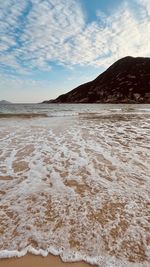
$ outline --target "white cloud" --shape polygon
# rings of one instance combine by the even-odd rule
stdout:
[[[2,55],[1,60],[3,66],[7,66],[18,72],[30,71],[34,68],[48,71],[51,67],[51,62],[56,62],[67,66],[71,66],[76,64],[108,67],[112,63],[116,60],[127,55],[138,56],[150,56],[150,46],[149,42],[150,34],[150,0],[134,0],[134,10],[130,1],[123,2],[109,17],[97,10],[97,21],[86,24],[84,13],[78,1],[72,0],[21,0],[23,1],[10,0],[0,1],[1,9],[0,17],[2,18],[1,25],[1,29],[2,33],[1,46]]]
[[[150,21],[148,15],[146,15],[150,10],[150,5],[146,5],[147,1],[145,0],[145,4],[141,2],[137,7],[138,11],[143,14],[142,18],[136,15],[136,12],[132,8],[129,3],[126,2],[120,6],[120,8],[113,14],[109,18],[100,13],[100,15],[103,20],[104,27],[101,27],[101,22],[94,22],[87,26],[84,32],[78,35],[75,40],[74,51],[72,59],[75,63],[95,65],[107,67],[115,61],[122,57],[129,55],[134,56],[150,56],[150,46],[149,42],[150,32]],[[80,46],[76,45],[80,43]]]

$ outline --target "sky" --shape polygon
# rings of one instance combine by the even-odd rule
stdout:
[[[139,56],[150,57],[150,0],[0,0],[0,100],[4,99],[12,102],[33,103],[55,98],[60,95],[69,91],[79,85],[95,78],[117,60],[126,56]]]

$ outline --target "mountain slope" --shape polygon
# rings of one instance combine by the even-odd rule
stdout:
[[[44,103],[150,103],[150,58],[144,58],[140,57],[136,58],[130,57],[126,57],[119,60],[113,64],[104,72],[97,77],[97,78],[90,82],[83,84],[67,93],[60,96],[54,100],[44,101]]]
[[[5,100],[0,100],[0,104],[10,104],[12,103]]]

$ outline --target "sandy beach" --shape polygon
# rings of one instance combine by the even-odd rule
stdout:
[[[92,266],[88,264],[84,262],[70,263],[66,263],[62,262],[60,258],[56,256],[50,255],[46,257],[31,255],[33,254],[28,254],[25,256],[20,258],[0,259],[0,267],[32,267],[30,266],[35,267],[85,267]],[[95,265],[91,265],[93,266]]]
[[[149,267],[150,257],[149,245],[150,240],[149,221],[149,200],[150,192],[149,175],[150,171],[149,156],[149,114],[140,112],[141,108],[130,113],[116,110],[101,110],[95,115],[88,112],[84,116],[86,107],[82,108],[82,115],[72,116],[72,111],[68,111],[69,107],[61,107],[55,117],[25,119],[21,118],[5,118],[0,120],[0,234],[0,267],[8,267],[47,266],[51,267],[68,266],[90,266],[85,262],[63,263],[61,259],[67,262],[84,259],[103,267],[117,266],[122,267],[124,263],[128,267]],[[46,257],[31,255],[27,252],[47,256],[47,251],[55,255],[61,254],[61,258],[50,255]],[[70,116],[58,117],[66,109]],[[55,105],[52,111],[47,110],[53,115],[56,110]],[[77,113],[79,106],[73,111]]]

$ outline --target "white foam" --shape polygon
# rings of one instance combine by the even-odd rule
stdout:
[[[9,122],[5,120],[0,121],[0,180],[1,196],[0,211],[2,234],[0,240],[0,258],[11,257],[15,256],[19,257],[24,255],[28,252],[38,255],[46,256],[50,253],[61,256],[63,261],[75,261],[82,260],[104,267],[140,266],[148,267],[150,259],[150,252],[147,240],[149,236],[148,205],[150,198],[150,184],[149,175],[150,171],[149,156],[149,118],[142,114],[128,117],[123,115],[119,120],[116,116],[100,119],[100,117],[95,119],[83,117],[67,118],[49,118],[26,121],[16,120]],[[129,261],[129,257],[135,260],[135,264]]]

